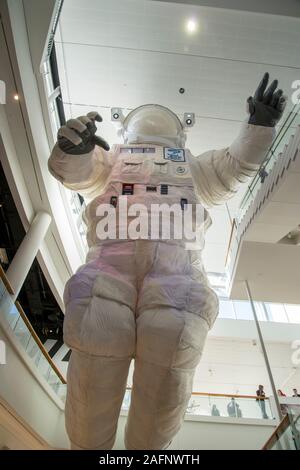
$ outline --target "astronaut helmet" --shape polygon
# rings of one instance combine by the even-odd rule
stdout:
[[[143,105],[131,111],[124,120],[121,133],[125,144],[137,144],[148,143],[160,145],[166,145],[172,147],[183,148],[186,140],[186,134],[183,126],[176,114],[166,107],[155,104],[146,104],[148,105]]]

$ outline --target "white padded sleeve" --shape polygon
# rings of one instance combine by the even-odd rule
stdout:
[[[257,126],[244,123],[238,136],[230,147],[224,149],[209,151],[197,157],[191,155],[189,160],[196,191],[202,203],[207,207],[223,203],[235,194],[238,190],[240,184],[246,182],[255,175],[267,152],[275,136],[275,129],[270,127]]]
[[[112,158],[111,153],[104,150],[97,146],[92,152],[82,155],[75,155],[67,154],[61,150],[57,143],[53,149],[48,162],[48,166],[50,173],[66,187],[79,193],[87,199],[92,199],[105,185],[112,166],[111,162]]]

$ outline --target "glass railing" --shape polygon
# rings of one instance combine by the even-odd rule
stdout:
[[[197,416],[209,416],[225,418],[265,419],[274,419],[274,417],[268,397],[264,400],[258,400],[256,396],[209,394],[194,392],[192,395],[187,408],[186,416],[192,415]],[[127,387],[122,406],[122,410],[128,410],[130,405],[131,389]]]
[[[238,396],[220,395],[214,394],[210,395],[198,394],[194,393],[191,398],[187,410],[187,414],[204,416],[208,416],[255,419],[274,419],[273,414],[268,399],[260,400],[253,396]]]
[[[288,114],[282,126],[279,130],[261,166],[256,175],[251,182],[240,204],[237,216],[237,221],[240,222],[245,214],[251,203],[254,199],[264,181],[266,174],[269,174],[278,158],[284,147],[289,141],[291,137],[296,131],[297,126],[300,125],[300,104],[295,104]]]
[[[45,380],[58,397],[64,402],[66,395],[66,381],[50,357],[26,316],[21,306],[18,302],[14,303],[11,297],[12,292],[9,293],[7,279],[4,279],[2,270],[0,280],[0,313],[1,317],[0,322],[4,321],[13,334],[24,351],[38,372]]]

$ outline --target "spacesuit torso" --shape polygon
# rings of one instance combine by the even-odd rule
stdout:
[[[93,194],[94,198],[88,205],[85,212],[85,219],[88,229],[87,237],[89,246],[96,246],[103,242],[97,234],[97,225],[103,215],[99,215],[98,208],[104,204],[108,204],[115,208],[117,231],[115,239],[124,239],[124,233],[130,238],[126,228],[134,216],[130,209],[133,205],[140,204],[147,212],[147,225],[146,230],[140,232],[140,239],[167,239],[162,231],[162,220],[169,217],[171,227],[169,239],[175,240],[174,227],[176,223],[176,216],[180,218],[182,213],[182,223],[189,223],[192,231],[197,232],[197,248],[204,246],[204,238],[201,233],[212,223],[209,214],[200,203],[195,190],[189,160],[191,152],[187,149],[172,148],[149,144],[145,145],[135,144],[137,145],[115,145],[110,152],[110,163],[111,167],[105,187],[101,190],[99,195]],[[159,220],[160,227],[155,237],[151,230],[151,218],[158,205],[163,209],[161,205],[166,205],[171,208],[176,206],[177,211],[175,217],[167,210],[163,211]],[[181,239],[177,239],[178,245],[196,240],[187,240],[185,231],[183,230]],[[183,220],[184,212],[189,205],[191,209],[191,218]],[[196,221],[196,203],[198,207],[198,217]],[[123,216],[127,210],[128,218]],[[119,210],[121,202],[121,218]],[[120,230],[122,224],[122,237]]]

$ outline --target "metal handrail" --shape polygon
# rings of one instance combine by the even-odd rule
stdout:
[[[15,304],[18,311],[22,319],[23,320],[35,341],[41,352],[51,367],[59,378],[63,384],[66,384],[66,380],[52,360],[51,356],[49,354],[46,350],[44,346],[34,329],[26,315],[22,307],[18,301],[16,301]]]
[[[280,438],[289,426],[290,424],[289,416],[287,415],[286,414],[265,444],[262,449],[263,450],[270,450],[274,445]]]
[[[46,450],[46,449],[50,449],[50,448],[47,442],[28,424],[11,406],[11,405],[0,396],[0,411],[4,412],[22,428],[23,428],[25,432],[29,435],[36,441],[38,441],[42,448]]]
[[[66,380],[61,373],[46,350],[43,344],[34,329],[24,311],[22,307],[18,301],[15,301],[14,303],[21,317],[41,352],[55,373],[59,378],[61,380],[62,384],[66,384]],[[0,277],[7,291],[10,295],[14,295],[14,292],[4,271],[0,264]]]
[[[10,295],[14,295],[15,294],[13,289],[7,277],[6,276],[5,272],[0,263],[0,277],[3,282],[5,286],[5,287]]]
[[[269,397],[259,397],[256,395],[245,395],[225,394],[209,393],[201,392],[192,392],[193,395],[207,396],[218,397],[233,398],[248,399],[263,400],[269,400]]]
[[[192,394],[193,395],[200,396],[217,397],[234,398],[247,399],[264,400],[269,400],[269,397],[259,397],[256,395],[244,395],[228,394],[224,394],[210,393],[193,391]],[[126,387],[126,390],[132,390],[132,387]]]
[[[234,230],[237,230],[237,225],[235,217],[232,222],[231,231],[229,240],[227,248],[226,256],[225,261],[225,266],[227,266],[227,263],[229,255],[231,250],[230,251],[232,240],[233,240]]]

